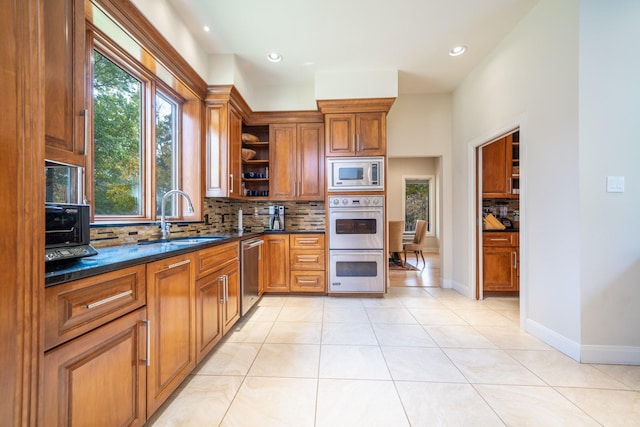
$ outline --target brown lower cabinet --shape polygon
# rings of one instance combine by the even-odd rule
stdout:
[[[146,378],[147,370],[145,366],[146,352],[145,344],[147,331],[145,329],[146,309],[142,308],[119,318],[46,353],[44,360],[44,388],[43,395],[45,424],[52,426],[94,426],[98,427],[127,426],[139,426],[145,423],[147,417],[146,404]]]
[[[319,293],[326,292],[325,279],[325,246],[323,234],[286,234],[282,235],[264,235],[265,247],[265,282],[264,289],[265,293],[304,293],[308,292]]]
[[[519,263],[518,232],[485,232],[483,235],[483,291],[488,292],[519,292]]]
[[[141,426],[151,416],[231,328],[240,317],[239,243],[233,242],[194,252],[45,288],[45,343],[43,397],[43,419],[52,426]]]

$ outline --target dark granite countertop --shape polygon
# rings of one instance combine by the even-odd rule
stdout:
[[[225,233],[224,238],[185,245],[155,243],[151,244],[130,244],[96,249],[99,253],[95,256],[83,258],[70,263],[62,263],[46,266],[45,281],[45,287],[51,286],[95,275],[171,257],[222,244],[246,239],[262,235],[264,233],[245,233],[241,235],[237,233]],[[196,238],[209,237],[203,235],[191,236]]]
[[[147,263],[174,256],[183,254],[218,245],[235,241],[239,241],[267,234],[324,234],[324,231],[286,231],[245,232],[241,234],[235,233],[224,233],[224,238],[185,245],[165,244],[160,243],[148,244],[130,244],[97,249],[98,255],[84,258],[68,263],[59,263],[46,266],[45,281],[45,287],[51,286],[124,268]],[[215,234],[210,236],[204,235],[190,236],[194,238],[219,237]],[[176,237],[175,241],[182,240]]]

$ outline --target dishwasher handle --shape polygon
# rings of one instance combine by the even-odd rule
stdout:
[[[264,244],[264,240],[257,238],[255,239],[251,239],[242,241],[242,248],[245,249],[249,249],[254,247],[259,246]]]

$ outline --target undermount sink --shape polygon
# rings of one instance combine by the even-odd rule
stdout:
[[[138,245],[143,245],[160,244],[180,246],[186,246],[211,242],[227,238],[229,236],[198,236],[196,237],[186,237],[171,239],[161,239],[148,241],[144,241],[138,242]]]

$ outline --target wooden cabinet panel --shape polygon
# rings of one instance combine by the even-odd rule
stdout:
[[[519,290],[519,252],[518,248],[519,240],[519,233],[515,232],[484,232],[482,237],[483,243],[483,291],[509,291],[511,292]]]
[[[372,113],[360,113],[356,114],[356,155],[363,156],[375,156],[386,155],[386,114],[381,112],[374,112]]]
[[[239,263],[234,263],[220,270],[220,275],[225,277],[225,292],[226,292],[224,304],[222,304],[222,322],[223,336],[230,330],[240,317],[240,306],[241,302],[240,287],[240,274]]]
[[[145,305],[145,266],[141,265],[45,288],[45,349],[49,349],[91,330],[135,309]]]
[[[236,242],[232,242],[216,246],[198,251],[196,257],[196,277],[200,278],[213,272],[231,263],[238,262],[239,258],[239,244]]]
[[[386,155],[386,112],[367,112],[365,113],[344,114],[343,113],[325,114],[326,156],[382,156]]]
[[[222,314],[221,307],[222,293],[224,289],[224,279],[219,274],[213,273],[196,281],[196,361],[198,364],[223,337],[221,318]]]
[[[151,333],[150,344],[150,364],[148,368],[147,401],[147,410],[151,414],[164,402],[194,368],[196,363],[195,352],[195,273],[193,253],[166,259],[147,264],[147,307]]]
[[[324,196],[324,130],[321,123],[313,123],[309,124],[275,124],[270,126],[270,156],[272,172],[271,181],[270,198],[278,200],[323,200]]]
[[[512,141],[512,136],[508,135],[482,147],[482,189],[483,197],[488,198],[494,197],[501,198],[508,198],[512,197],[511,184],[511,174],[512,162],[511,155],[512,149],[511,145]]]
[[[264,293],[275,292],[289,292],[289,234],[282,235],[264,235],[264,251],[265,255],[264,270]]]
[[[290,280],[290,290],[293,292],[325,292],[325,275],[324,271],[291,271]]]
[[[46,68],[44,66],[45,84],[45,155],[47,159],[75,165],[84,166],[85,134],[85,23],[84,0],[48,0],[43,2],[44,8],[44,47]]]
[[[230,147],[229,152],[229,197],[242,197],[241,180],[242,167],[241,162],[241,148],[242,126],[242,118],[240,114],[233,106],[229,106],[229,143]]]
[[[325,263],[324,250],[301,250],[298,249],[290,251],[290,270],[323,270]]]
[[[146,385],[146,369],[144,365],[146,335],[143,325],[146,315],[145,308],[132,312],[46,353],[44,359],[43,401],[44,411],[43,418],[47,425],[70,426],[139,426],[144,424],[146,419],[145,393]]]
[[[227,197],[230,182],[229,175],[229,140],[228,125],[229,115],[227,103],[208,103],[206,110],[207,125],[206,140],[206,175],[205,179],[206,183],[205,193],[206,197]]]

